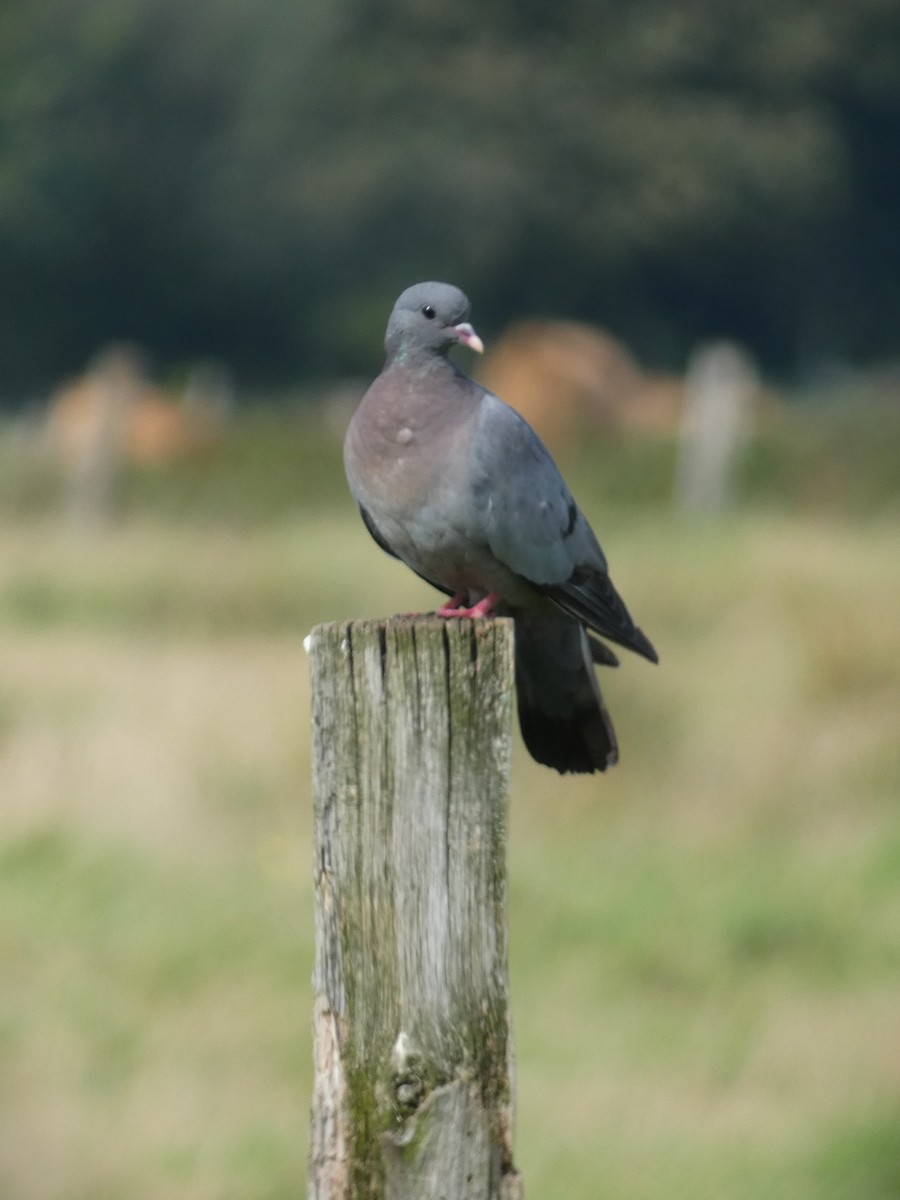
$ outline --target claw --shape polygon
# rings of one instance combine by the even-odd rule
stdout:
[[[458,616],[460,612],[460,605],[463,599],[464,593],[458,592],[440,608],[436,610],[435,615],[442,617],[447,617]]]
[[[447,618],[451,617],[460,618],[470,618],[474,619],[493,616],[495,607],[500,598],[498,593],[491,592],[471,607],[454,607],[463,598],[459,594],[437,611],[436,615]]]

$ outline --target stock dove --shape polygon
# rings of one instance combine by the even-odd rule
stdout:
[[[387,325],[385,367],[365,394],[349,425],[343,450],[347,478],[366,527],[380,547],[452,599],[436,612],[444,617],[512,616],[515,623],[516,690],[521,733],[532,758],[561,772],[601,772],[618,760],[616,736],[596,679],[594,664],[617,665],[615,654],[589,631],[657,662],[654,646],[634,623],[610,579],[602,549],[542,441],[514,410],[462,373],[447,356],[457,343],[481,353],[483,345],[468,320],[470,304],[459,288],[430,281],[406,289],[397,300]]]

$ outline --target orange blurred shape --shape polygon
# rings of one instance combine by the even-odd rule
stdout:
[[[99,443],[106,443],[109,450],[122,460],[141,465],[160,464],[207,446],[216,435],[218,421],[201,407],[187,407],[147,380],[142,355],[133,346],[113,346],[100,355],[84,376],[61,387],[51,398],[47,421],[53,443],[64,462],[75,463],[91,454]]]
[[[515,323],[506,330],[488,356],[479,376],[480,382],[520,412],[554,452],[567,449],[583,432],[598,431],[613,433],[634,430],[671,431],[678,427],[683,393],[680,379],[645,372],[625,345],[608,332],[577,322],[532,319]]]

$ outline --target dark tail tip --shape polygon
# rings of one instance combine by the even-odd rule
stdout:
[[[549,717],[541,711],[524,706],[519,698],[519,721],[523,740],[530,754],[536,761],[562,773],[586,773],[603,772],[618,761],[618,752],[612,727],[607,714],[596,709],[566,718]]]

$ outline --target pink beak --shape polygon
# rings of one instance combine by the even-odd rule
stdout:
[[[484,346],[482,341],[469,323],[463,323],[451,328],[458,341],[479,354],[484,353]]]

